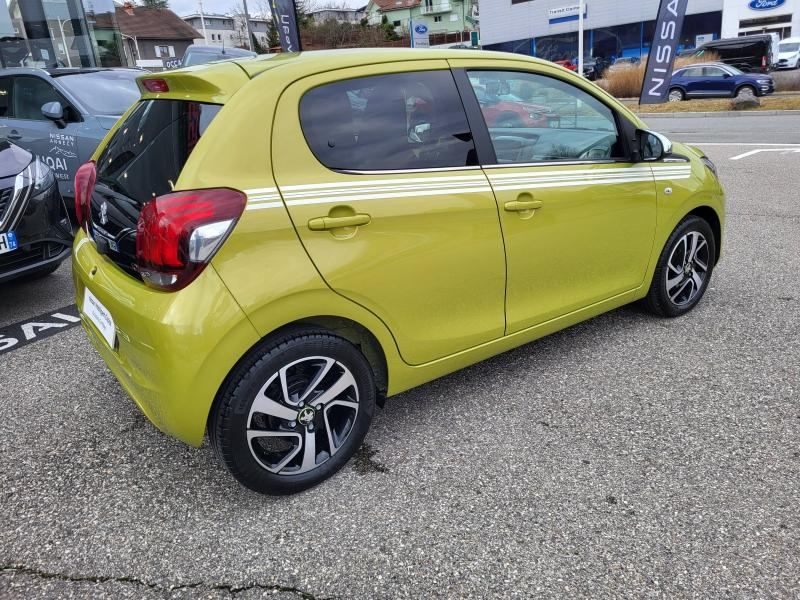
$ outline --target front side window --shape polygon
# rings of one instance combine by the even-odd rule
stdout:
[[[476,70],[469,72],[469,78],[478,100],[493,144],[498,162],[507,164],[546,161],[581,160],[606,160],[623,157],[624,149],[619,136],[613,111],[593,96],[570,84],[555,78],[525,72]]]
[[[41,111],[43,105],[50,102],[61,102],[64,106],[64,100],[53,87],[50,83],[38,77],[29,76],[17,77],[15,81],[13,98],[15,118],[33,120],[47,120]]]
[[[305,137],[316,159],[330,169],[358,171],[424,169],[467,166],[478,164],[470,130],[452,75],[449,70],[403,73],[357,78],[320,86],[307,92],[300,101],[300,122]]]
[[[718,78],[723,78],[727,73],[720,68],[716,67],[704,67],[703,72],[705,77]]]
[[[12,91],[12,79],[8,77],[0,78],[0,117],[11,117],[13,114],[11,109],[12,105],[11,103]]]

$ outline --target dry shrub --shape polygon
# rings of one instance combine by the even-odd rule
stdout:
[[[639,64],[631,67],[617,70],[606,70],[604,78],[598,81],[598,85],[617,98],[630,98],[639,97],[645,73],[647,56],[644,56]],[[710,62],[717,60],[717,56],[707,52],[703,57],[678,57],[675,62],[675,69],[691,64]]]
[[[775,91],[800,91],[800,69],[789,71],[775,71],[771,73],[775,82]]]

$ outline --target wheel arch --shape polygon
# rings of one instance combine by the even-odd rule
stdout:
[[[744,88],[750,88],[754,91],[754,96],[759,96],[759,90],[755,84],[747,82],[744,82],[737,85],[734,90],[734,97],[737,96],[740,91]]]
[[[257,349],[272,340],[284,336],[293,331],[300,332],[321,329],[343,338],[354,344],[362,353],[372,368],[376,383],[376,401],[379,406],[383,407],[387,394],[389,377],[386,353],[376,335],[365,326],[349,318],[329,315],[319,315],[299,318],[276,328],[259,339],[239,357],[223,380],[215,394],[206,416],[206,428],[207,430],[222,396],[232,380],[237,377]]]
[[[695,208],[688,212],[685,216],[698,216],[707,222],[711,228],[714,236],[715,248],[715,264],[719,261],[722,245],[722,224],[718,214],[711,206],[703,205]]]

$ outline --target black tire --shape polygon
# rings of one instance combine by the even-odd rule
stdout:
[[[330,477],[344,466],[360,446],[369,428],[375,409],[376,387],[371,367],[358,348],[348,341],[323,330],[294,330],[264,342],[248,355],[232,373],[222,390],[209,420],[209,437],[219,459],[237,480],[252,490],[265,494],[280,495],[295,493],[309,488]],[[335,361],[327,375],[317,382],[317,386],[336,380],[337,374],[349,372],[356,384],[347,391],[346,401],[359,406],[341,444],[332,452],[327,428],[329,407],[313,410],[313,391],[305,404],[288,404],[283,396],[278,398],[278,404],[294,410],[300,407],[299,416],[312,407],[311,427],[304,425],[302,418],[290,421],[259,412],[250,415],[256,398],[267,383],[274,379],[283,367],[302,360],[303,368],[314,361],[314,356]],[[247,430],[252,425],[252,430],[277,431],[279,436],[297,435],[299,457],[291,459],[282,473],[272,473],[255,456],[266,462],[274,446],[293,438],[285,437],[261,437],[248,441]],[[302,473],[303,464],[297,465],[298,473],[292,473],[295,463],[303,461],[309,434],[316,440],[313,454],[315,466]],[[287,389],[294,385],[290,380],[297,372],[286,370]],[[310,390],[312,386],[300,378],[298,389]],[[318,366],[320,370],[306,381],[312,381],[322,370],[321,363],[310,367]],[[265,388],[263,398],[273,388]]]
[[[711,278],[717,255],[717,243],[710,225],[703,219],[697,216],[689,215],[681,221],[669,237],[660,255],[648,293],[643,302],[646,309],[653,314],[663,317],[672,318],[680,316],[692,310],[703,296]],[[697,291],[691,296],[691,289],[683,294],[674,294],[674,301],[669,292],[675,290],[688,279],[693,279],[685,284],[687,288],[694,286],[695,274],[699,277],[700,271],[697,264],[682,275],[684,279],[678,281],[675,287],[668,289],[668,274],[673,277],[681,277],[680,271],[669,265],[671,256],[674,261],[685,262],[686,256],[680,257],[681,245],[684,238],[689,235],[699,234],[707,242],[707,253],[702,256],[706,264],[705,274],[700,285],[693,288]]]
[[[747,85],[743,85],[737,89],[735,93],[735,97],[741,97],[749,93],[752,97],[756,97],[758,95],[757,91],[754,86]]]
[[[519,128],[523,126],[520,117],[513,113],[502,113],[498,118],[496,122],[497,123],[496,127],[501,128]]]
[[[685,93],[684,93],[682,89],[678,88],[673,88],[669,90],[668,96],[679,95],[679,100],[677,101],[682,101],[686,99]]]

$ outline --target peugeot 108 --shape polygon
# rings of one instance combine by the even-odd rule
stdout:
[[[361,444],[377,406],[387,397],[638,299],[657,316],[675,317],[690,311],[704,294],[721,250],[724,197],[712,163],[698,149],[669,142],[601,89],[550,63],[506,53],[394,49],[299,53],[201,66],[139,77],[142,98],[120,120],[76,176],[76,208],[80,225],[73,249],[73,273],[83,324],[95,347],[131,397],[158,429],[198,447],[207,432],[220,460],[241,483],[262,493],[285,494],[308,488],[339,471]],[[559,114],[556,123],[537,120],[499,127],[487,123],[475,90],[509,89],[509,102],[546,104]]]

